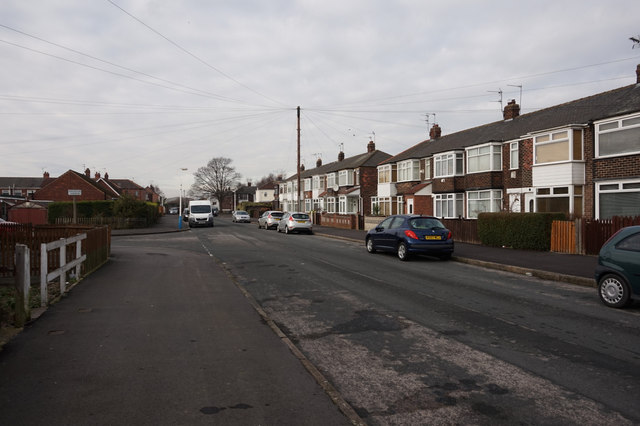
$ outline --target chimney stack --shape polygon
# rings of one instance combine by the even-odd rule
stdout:
[[[101,175],[99,171],[98,173],[97,170],[94,175],[94,178],[96,181],[100,179]]]
[[[43,174],[43,178],[45,179],[49,179],[50,175],[49,172],[45,171]]]
[[[305,165],[303,164],[300,165],[300,169],[301,173],[303,171],[305,171]]]
[[[429,135],[431,140],[432,139],[437,139],[441,137],[441,129],[439,125],[438,124],[434,124],[430,130]]]
[[[109,178],[109,177],[108,173],[107,174],[106,172],[104,177],[107,181]]]
[[[375,143],[373,141],[369,141],[369,143],[367,145],[367,152],[370,153],[375,151],[376,150]]]
[[[638,66],[637,64],[636,72],[637,80],[637,84],[640,84],[640,63]]]
[[[343,161],[345,157],[345,155],[343,151],[340,151],[338,155],[338,161]]]
[[[520,114],[520,107],[517,103],[516,105],[515,99],[511,99],[505,107],[503,112],[503,116],[504,120],[508,120],[513,119],[519,116]]]
[[[318,158],[316,162],[316,167],[318,168],[322,166],[322,159],[320,158]]]
[[[90,178],[90,169],[88,168],[86,168],[85,172],[85,176],[88,178]]]

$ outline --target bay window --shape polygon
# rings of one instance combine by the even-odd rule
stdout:
[[[434,178],[450,177],[452,176],[464,174],[463,163],[463,152],[450,152],[448,153],[440,154],[434,156]]]
[[[467,218],[477,219],[479,213],[488,212],[498,212],[502,210],[502,190],[484,190],[480,191],[473,191],[467,192]]]
[[[398,175],[398,182],[415,181],[420,180],[419,172],[420,168],[420,160],[409,160],[407,161],[403,161],[398,163],[398,169],[397,167]]]

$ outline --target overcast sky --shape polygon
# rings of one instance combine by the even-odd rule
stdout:
[[[429,126],[437,122],[446,134],[502,119],[501,108],[510,98],[520,102],[524,113],[635,83],[640,50],[630,39],[640,34],[640,1],[521,1],[261,0],[5,0],[0,3],[0,110],[0,176],[58,176],[68,170],[108,173],[111,178],[129,178],[144,186],[155,183],[170,197],[192,184],[192,173],[215,157],[229,157],[245,183],[272,173],[296,173],[296,106],[301,106],[301,157],[307,168],[313,167],[320,156],[325,164],[336,160],[341,147],[347,157],[365,152],[367,142],[373,137],[378,149],[394,155],[427,138]]]

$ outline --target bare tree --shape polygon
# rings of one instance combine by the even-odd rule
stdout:
[[[189,191],[190,195],[197,198],[208,198],[215,197],[221,202],[232,186],[235,186],[241,175],[235,171],[235,167],[231,166],[232,160],[224,157],[215,157],[208,162],[206,166],[200,167],[193,175],[195,179]]]

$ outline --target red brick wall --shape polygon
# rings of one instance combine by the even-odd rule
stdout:
[[[363,214],[367,215],[371,214],[371,197],[376,196],[377,192],[377,167],[360,167],[360,188],[363,206]]]
[[[431,196],[414,196],[414,213],[424,215],[433,215],[433,200]]]

